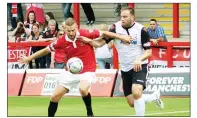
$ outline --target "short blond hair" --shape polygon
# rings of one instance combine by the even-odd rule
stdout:
[[[70,26],[71,26],[76,23],[75,19],[73,18],[67,18],[64,22],[65,25]]]
[[[48,21],[48,24],[51,24],[56,25],[56,21],[53,19],[52,19]]]

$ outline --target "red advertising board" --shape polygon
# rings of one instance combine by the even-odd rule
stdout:
[[[44,92],[44,95],[50,95],[53,90],[54,90],[56,86],[56,80],[57,79],[53,78],[52,79],[55,80],[55,84],[54,85],[50,75],[53,74],[54,76],[59,74],[60,70],[58,69],[30,69],[28,70],[27,70],[25,79],[21,95],[27,95],[31,96],[36,95],[43,95]],[[47,94],[47,91],[51,92]],[[50,81],[47,80],[49,79]]]
[[[31,47],[8,47],[8,69],[23,69],[28,68],[28,64],[19,63],[18,60],[24,57],[25,56],[29,56],[31,51]]]
[[[116,78],[117,70],[115,69],[97,69],[96,72],[97,81],[94,85],[93,83],[90,90],[91,95],[94,96],[101,96],[110,97],[112,93]]]
[[[23,69],[8,69],[8,96],[18,96],[19,94],[20,88],[22,84],[23,76],[24,78],[25,70]]]
[[[27,96],[36,95],[51,95],[55,88],[57,84],[57,77],[61,70],[62,71],[66,71],[63,69],[30,69],[32,70],[27,70],[26,76],[25,78],[23,87],[21,95]],[[96,71],[97,81],[94,85],[93,83],[92,86],[90,89],[91,95],[94,96],[106,96],[110,97],[112,93],[114,84],[115,82],[117,70],[115,69],[110,69],[106,70],[102,69],[100,69]],[[80,96],[79,90],[77,89],[73,89],[73,90],[66,94],[64,95],[75,96]]]

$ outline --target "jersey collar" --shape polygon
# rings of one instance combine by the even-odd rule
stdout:
[[[80,36],[80,34],[77,30],[76,35],[74,40],[71,40],[66,34],[65,37],[66,41],[74,43],[73,44],[74,48],[77,48],[76,43],[75,43],[77,39],[78,36]]]

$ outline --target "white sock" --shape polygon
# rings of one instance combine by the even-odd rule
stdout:
[[[142,94],[142,96],[145,102],[146,103],[154,101],[157,99],[155,94]]]
[[[134,100],[134,107],[136,114],[136,116],[144,116],[145,112],[145,103],[143,99],[143,97],[139,98],[138,100]]]

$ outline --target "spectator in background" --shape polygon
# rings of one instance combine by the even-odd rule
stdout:
[[[92,8],[90,3],[81,3],[81,5],[83,9],[88,21],[87,20],[87,25],[93,25],[95,21],[95,17],[94,12]]]
[[[33,24],[35,23],[39,24],[36,20],[36,16],[34,11],[30,11],[28,14],[27,21],[24,22],[25,28],[29,29],[28,30],[27,35],[28,37],[31,33]]]
[[[166,36],[164,32],[164,29],[158,24],[157,23],[156,19],[151,19],[150,21],[150,25],[147,29],[150,37],[150,41],[152,41],[154,45],[158,45],[158,42],[163,41],[167,42],[167,40]]]
[[[56,30],[56,21],[52,19],[53,20],[49,20],[48,24],[49,26],[49,30],[48,30],[45,32],[43,32],[42,39],[44,41],[56,41],[57,37],[57,35],[59,30],[60,29]],[[50,68],[51,60],[51,54],[50,53],[48,54],[47,55],[42,57],[41,60],[41,68]],[[41,47],[44,48],[46,47]]]
[[[8,10],[8,14],[10,18],[11,23],[11,27],[13,27],[8,31],[13,31],[17,26],[16,17],[13,16],[12,9],[12,3],[7,3]],[[17,6],[17,17],[20,21],[24,22],[24,19],[22,9],[21,3],[18,3]]]
[[[70,17],[74,18],[72,17],[74,17],[72,13],[70,11],[72,4],[73,3],[62,3],[62,7],[65,20]]]
[[[106,44],[99,48],[97,48],[95,49],[95,53],[98,65],[99,65],[100,69],[108,69],[110,68],[106,68],[106,64],[110,64],[112,69],[113,65],[112,54],[112,47],[113,45],[112,40],[110,43]],[[107,24],[101,24],[100,26],[100,30],[103,31],[108,31],[108,27]]]
[[[36,23],[35,22],[32,26],[32,29],[31,34],[28,39],[27,41],[30,42],[37,42],[41,40],[41,35],[42,35],[40,31],[39,30],[39,25]],[[36,52],[40,50],[40,47],[36,47],[34,45],[31,49],[31,55]],[[35,58],[35,63],[37,70],[40,66],[39,67],[40,62],[40,58],[36,59]],[[31,70],[33,68],[32,64],[32,60],[29,64]]]
[[[35,17],[35,21],[36,19],[37,23],[38,21],[41,26],[44,22],[45,21],[44,16],[44,11],[43,4],[37,4],[29,3],[24,5],[26,5],[26,18],[30,17],[29,16],[29,12],[34,11],[35,16],[38,16],[36,17]]]
[[[48,21],[52,19],[55,20],[55,18],[53,14],[54,13],[48,12],[45,14],[45,21],[43,27],[43,29],[41,30],[45,31],[49,30]],[[58,30],[58,23],[56,21],[56,30]]]
[[[95,21],[95,16],[92,8],[90,3],[81,3],[81,5],[87,18],[87,25],[93,25]],[[73,3],[63,3],[62,6],[65,19],[68,19],[66,18],[72,17],[73,18],[74,17],[72,13],[70,11],[72,4]]]
[[[56,52],[51,52],[51,63],[50,68],[63,69],[67,68],[66,67],[65,60],[66,62],[66,55],[64,49],[58,49],[56,50],[54,51]],[[57,40],[63,36],[64,36],[64,31],[62,30],[61,29],[58,33],[57,38]]]
[[[25,41],[26,37],[26,33],[28,33],[28,32],[24,25],[22,21],[19,20],[21,19],[17,19],[17,26],[12,33],[12,36],[15,36],[15,42]]]

